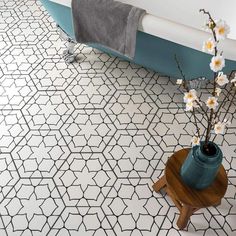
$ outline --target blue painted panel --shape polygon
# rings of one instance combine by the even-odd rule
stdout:
[[[138,31],[137,34],[136,51],[135,56],[133,62],[154,70],[162,74],[167,75],[178,78],[180,75],[178,70],[174,59],[174,55],[176,54],[180,62],[187,79],[191,79],[201,77],[203,76],[209,78],[207,79],[212,79],[213,73],[209,67],[211,56],[205,53],[189,48],[149,34]],[[69,7],[63,6],[47,0],[41,0],[42,3],[52,17],[60,26],[67,34],[74,38],[74,32],[73,27],[71,10]],[[236,69],[236,61],[226,60],[226,66],[224,70],[227,74],[232,70]],[[98,45],[93,44],[91,46],[127,60],[129,59],[115,53],[110,50]]]
[[[72,15],[71,8],[52,2],[48,0],[40,0],[43,5],[48,12],[51,16],[62,29],[69,35],[74,38],[74,33],[72,21]]]

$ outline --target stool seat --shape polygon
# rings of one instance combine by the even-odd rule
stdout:
[[[177,226],[181,229],[185,228],[191,215],[196,211],[202,208],[219,205],[226,192],[228,183],[227,174],[222,164],[213,183],[207,188],[200,190],[193,189],[186,185],[182,180],[180,174],[180,169],[190,150],[191,149],[183,149],[173,154],[168,160],[165,168],[164,175],[153,185],[153,189],[157,192],[163,187],[167,193],[171,198],[175,205],[179,209],[180,213],[179,218],[177,222]]]

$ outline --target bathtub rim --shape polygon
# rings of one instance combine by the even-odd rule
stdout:
[[[200,51],[202,51],[202,46],[204,41],[211,37],[211,34],[202,30],[189,26],[174,22],[170,20],[149,14],[145,14],[140,21],[138,29],[143,32],[157,37],[162,38],[175,43]],[[236,40],[228,38],[224,40],[219,44],[219,51],[223,50],[225,58],[231,60],[236,61]],[[47,0],[70,8],[71,8],[71,0]],[[207,52],[202,52],[205,53]],[[211,53],[206,53],[209,54]]]

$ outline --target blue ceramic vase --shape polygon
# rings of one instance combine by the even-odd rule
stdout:
[[[199,146],[194,146],[190,151],[180,170],[180,175],[184,183],[190,187],[196,189],[202,189],[206,188],[211,185],[215,178],[221,165],[223,157],[222,151],[221,150],[215,143],[211,142],[209,144],[214,146],[215,151],[213,155],[206,155],[203,151],[203,142],[201,142]]]

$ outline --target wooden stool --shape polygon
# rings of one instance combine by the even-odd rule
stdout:
[[[160,189],[164,188],[166,192],[170,197],[180,212],[180,215],[177,222],[178,229],[184,229],[187,225],[188,221],[193,213],[201,208],[220,205],[221,200],[224,196],[227,188],[228,182],[227,175],[222,164],[215,180],[212,185],[205,189],[201,190],[196,190],[189,187],[182,182],[180,175],[180,169],[183,163],[187,156],[190,149],[182,149],[171,156],[168,160],[165,169],[164,175],[153,185],[153,188],[157,193]]]

